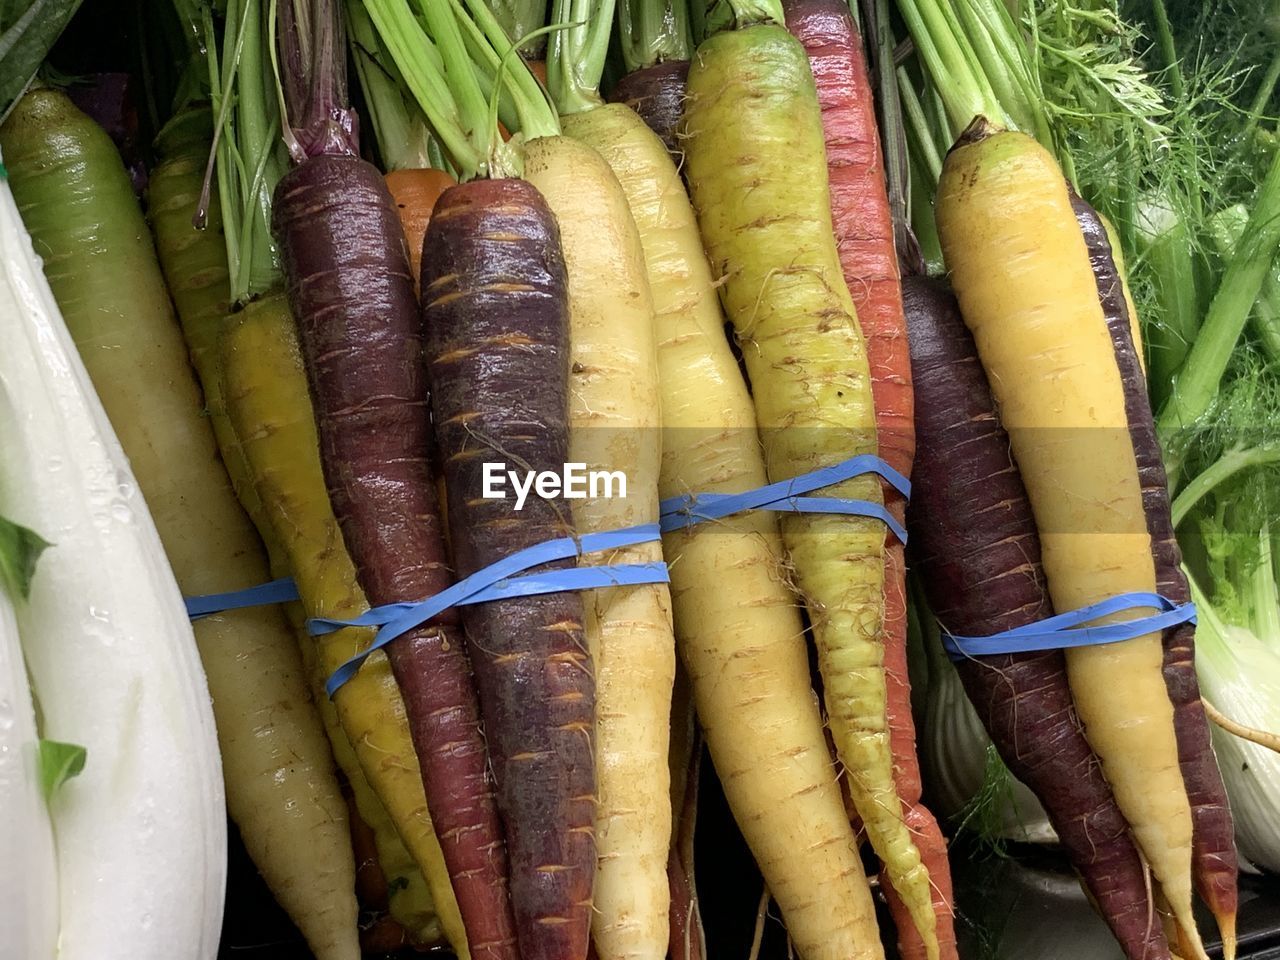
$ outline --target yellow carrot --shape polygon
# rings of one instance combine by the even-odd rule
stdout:
[[[995,131],[978,121],[947,158],[938,194],[937,214],[942,246],[966,323],[973,332],[1035,513],[1048,585],[1055,607],[1064,612],[1119,594],[1155,591],[1155,569],[1120,377],[1085,246],[1061,171],[1049,153],[1028,135]],[[1163,678],[1161,636],[1156,633],[1117,643],[1067,649],[1068,678],[1084,728],[1141,849],[1197,956],[1204,955],[1191,912],[1191,813],[1179,766],[1172,708]]]
[[[678,649],[692,681],[703,732],[732,809],[802,958],[877,958],[882,956],[872,901],[831,762],[809,673],[801,617],[783,570],[782,546],[773,514],[754,512],[668,534],[663,545],[670,567]],[[566,133],[586,140],[600,152],[617,175],[639,230],[655,308],[664,445],[659,494],[670,497],[692,492],[735,493],[767,483],[750,396],[723,332],[724,321],[691,206],[678,172],[661,140],[626,106],[612,105],[592,110],[590,126],[564,117]]]
[[[252,301],[222,338],[224,393],[233,427],[241,440],[257,492],[285,550],[308,616],[349,619],[369,609],[328,500],[321,468],[314,419],[292,319],[282,295]],[[385,656],[377,652],[334,698],[337,714],[371,787],[381,800],[425,878],[447,937],[460,958],[468,957],[467,944],[443,858],[426,805],[420,770],[412,745],[404,705]],[[320,661],[326,676],[370,642],[372,630],[348,628],[317,638]]]
[[[717,34],[700,46],[690,66],[684,127],[688,181],[704,242],[746,362],[770,481],[779,481],[878,450],[866,349],[833,239],[824,137],[816,91],[804,48],[778,24],[762,24]],[[780,523],[784,542],[813,625],[830,725],[855,806],[894,887],[907,906],[931,960],[940,955],[930,879],[903,815],[894,780],[886,707],[883,635],[884,526],[880,521],[854,516],[786,513]],[[882,503],[879,478],[865,475],[827,489],[825,495]]]
[[[626,476],[626,496],[571,500],[575,530],[582,534],[657,522],[661,444],[653,306],[638,235],[619,184],[602,158],[588,145],[563,137],[534,139],[526,148],[525,177],[540,191],[558,220],[568,277],[571,357],[570,402],[570,459],[593,471],[620,471]],[[666,957],[669,936],[670,891],[666,873],[672,827],[667,756],[675,656],[669,591],[666,583],[600,589],[584,594],[584,628],[596,670],[597,864],[592,933],[601,960]],[[652,542],[614,552],[609,563],[642,563],[662,560],[661,544]],[[587,123],[595,112],[577,115]]]

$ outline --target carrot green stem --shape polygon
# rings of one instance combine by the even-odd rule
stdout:
[[[208,64],[208,88],[215,123],[211,173],[216,173],[231,283],[229,295],[236,304],[277,286],[280,276],[279,255],[270,231],[271,196],[287,165],[282,148],[282,130],[279,101],[270,77],[270,8],[260,0],[228,0],[220,57],[211,7],[182,1],[175,6],[187,29],[198,29],[197,48],[203,50]],[[202,198],[197,219],[201,222],[208,195]]]
[[[1280,152],[1277,153],[1254,201],[1251,214],[1227,266],[1199,333],[1174,383],[1172,394],[1157,417],[1157,430],[1165,448],[1169,449],[1168,440],[1182,428],[1191,424],[1209,409],[1231,356],[1280,245]],[[1180,464],[1175,453],[1167,470],[1172,481],[1177,477]]]
[[[519,41],[529,36],[544,26],[547,10],[547,0],[488,0],[487,5],[506,35],[514,41]]]
[[[346,7],[349,41],[353,60],[366,103],[366,118],[372,127],[385,170],[416,169],[432,166],[429,134],[425,119],[416,105],[407,101],[393,63],[383,48],[373,22],[361,0],[347,0]]]
[[[781,0],[728,0],[728,4],[733,13],[737,27],[742,28],[756,23],[773,22],[781,24],[785,23],[785,17],[781,4]],[[692,0],[692,2],[700,2],[700,0]]]
[[[894,59],[894,45],[888,0],[868,0],[868,9],[860,25],[870,50],[878,103],[881,138],[885,161],[887,191],[894,231],[896,250],[908,251],[908,210],[909,180],[906,135]]]
[[[617,18],[622,59],[628,72],[670,60],[688,60],[694,47],[688,0],[620,0],[617,4]]]
[[[547,53],[548,86],[557,110],[563,116],[588,110],[600,104],[599,85],[607,53],[614,12],[614,0],[552,0],[551,19],[558,28],[550,35]]]
[[[497,133],[498,90],[512,97],[521,135],[530,139],[559,133],[559,120],[512,42],[483,0],[451,0],[417,0],[418,17],[408,0],[363,0],[378,35],[448,159],[462,180],[485,176],[519,176],[523,166],[518,143],[504,143]],[[493,94],[487,97],[481,77],[486,69],[493,69]]]
[[[279,79],[288,123],[285,139],[294,162],[321,155],[359,156],[358,119],[347,100],[345,40],[339,0],[278,0]]]
[[[899,0],[898,8],[907,26],[921,61],[942,98],[953,138],[959,136],[975,117],[982,116],[999,125],[1017,129],[1017,123],[1006,112],[984,72],[981,60],[966,36],[952,4],[943,0]]]

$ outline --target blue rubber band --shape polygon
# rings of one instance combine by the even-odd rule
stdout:
[[[501,599],[612,586],[670,582],[666,563],[625,564],[546,571],[522,579],[516,575],[546,563],[657,540],[661,537],[658,523],[605,532],[555,539],[521,550],[474,573],[429,598],[418,602],[393,604],[377,608],[349,621],[318,619],[308,620],[308,631],[315,636],[348,626],[381,626],[371,645],[338,667],[325,684],[330,697],[353,676],[371,653],[451,608]]]
[[[292,578],[283,578],[268,583],[236,591],[185,598],[186,609],[190,618],[195,620],[224,611],[296,601],[300,599],[296,585]]]
[[[1184,623],[1196,623],[1196,609],[1193,603],[1178,604],[1159,594],[1138,592],[1119,595],[1082,608],[986,637],[957,636],[943,630],[942,643],[950,658],[957,661],[975,657],[1032,652],[1120,642],[1163,630]],[[1085,627],[1080,625],[1106,615],[1140,608],[1156,608],[1159,612],[1130,621]]]
[[[662,532],[670,532],[707,521],[719,519],[749,510],[855,515],[877,519],[885,523],[900,543],[907,543],[907,531],[882,504],[854,499],[803,496],[810,492],[867,474],[879,475],[905,497],[910,497],[911,486],[909,480],[878,457],[864,453],[837,464],[745,492],[733,494],[688,494],[664,499],[659,506]]]

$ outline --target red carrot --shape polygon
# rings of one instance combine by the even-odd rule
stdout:
[[[531,471],[560,471],[568,458],[568,284],[555,220],[539,192],[523,180],[475,180],[446,190],[438,202],[425,236],[421,285],[436,432],[447,481],[452,542],[459,573],[465,576],[514,552],[573,532],[564,499],[531,497],[517,513],[512,499],[482,498],[484,461],[499,461]],[[582,627],[582,602],[576,593],[489,602],[464,609],[464,622],[485,718],[488,745],[510,852],[512,897],[524,960],[581,960],[587,953],[595,860],[594,679]],[[547,568],[574,565],[564,560]]]
[[[910,278],[903,282],[912,364],[919,401],[916,410],[917,448],[909,522],[912,562],[921,573],[930,604],[941,625],[957,635],[983,636],[1032,623],[1053,615],[1040,562],[1039,538],[1021,477],[1010,459],[1008,437],[1001,425],[976,348],[949,289],[936,282]],[[1038,795],[1066,852],[1130,960],[1168,960],[1169,949],[1148,893],[1148,874],[1076,716],[1060,650],[966,659],[956,664],[963,684],[1008,769]]]
[[[1233,824],[1224,786],[1212,748],[1208,723],[1202,703],[1194,666],[1194,625],[1184,624],[1164,632],[1164,677],[1174,709],[1180,765],[1193,816],[1193,876],[1197,891],[1217,919],[1224,941],[1234,940],[1238,871]],[[1073,193],[1072,203],[1088,249],[1124,389],[1126,416],[1137,462],[1145,515],[1155,558],[1157,589],[1178,604],[1190,601],[1190,589],[1181,568],[1181,554],[1173,529],[1164,463],[1155,430],[1144,375],[1133,339],[1131,317],[1104,223],[1089,204]]]
[[[832,216],[843,270],[867,346],[880,456],[903,475],[911,474],[914,445],[912,378],[892,214],[890,209],[872,91],[861,40],[847,4],[838,0],[784,0],[788,29],[805,45],[818,93],[827,150]],[[907,672],[905,564],[903,546],[890,536],[885,549],[884,632],[888,719],[895,762],[895,780],[907,820],[916,832],[916,843],[934,884],[940,948],[944,958],[956,956],[946,843],[931,812],[919,805],[921,786]],[[903,957],[924,957],[924,949],[907,912],[887,884],[882,884],[896,917]],[[905,515],[905,499],[886,484],[886,506],[901,521]]]
[[[421,333],[402,227],[381,173],[358,157],[354,116],[346,107],[341,25],[332,0],[313,0],[308,17],[298,17],[294,1],[280,4],[280,40],[294,167],[276,187],[273,219],[315,405],[323,468],[332,504],[363,589],[373,605],[415,601],[439,592],[451,583],[442,543],[434,480],[428,459],[429,435],[425,370],[421,361]],[[516,960],[501,829],[490,785],[471,674],[454,613],[396,639],[386,650],[405,702],[429,806],[455,890],[473,959]],[[308,22],[310,38],[297,33]]]

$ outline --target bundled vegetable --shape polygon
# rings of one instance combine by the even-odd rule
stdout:
[[[832,217],[840,260],[866,346],[880,457],[903,476],[911,475],[914,444],[912,380],[895,238],[873,96],[860,37],[846,4],[837,0],[785,0],[788,29],[804,44],[818,91],[828,162]],[[932,814],[920,803],[922,790],[907,672],[907,623],[905,549],[889,531],[884,548],[884,654],[886,705],[896,789],[904,805],[904,819],[912,830],[934,887],[934,910],[942,955],[956,956],[946,843]],[[902,898],[889,894],[904,954],[918,955],[922,947]],[[886,506],[900,523],[905,521],[906,498],[885,483]]]
[[[1086,249],[1060,169],[1046,151],[1025,134],[997,132],[980,119],[947,158],[938,195],[939,232],[965,321],[974,334],[1036,517],[1049,592],[1057,610],[1076,610],[1118,594],[1155,591],[1156,576],[1123,388]],[[1186,937],[1198,956],[1203,952],[1191,913],[1191,813],[1179,766],[1172,707],[1163,681],[1161,637],[1152,633],[1121,642],[1067,649],[1065,657],[1074,703],[1118,801]],[[1114,683],[1119,675],[1126,677],[1122,696]]]
[[[512,43],[483,4],[470,4],[474,21],[459,10],[429,9],[423,29],[405,3],[369,4],[375,25],[463,182],[439,197],[423,243],[421,286],[434,419],[448,490],[450,537],[459,574],[469,575],[522,549],[575,532],[566,499],[543,489],[517,505],[516,498],[485,496],[485,461],[535,476],[541,471],[562,472],[569,458],[569,293],[559,229],[544,197],[534,186],[513,176],[525,163],[518,146],[500,142],[481,83],[496,83],[501,58],[510,54]],[[511,862],[511,895],[522,956],[582,959],[588,952],[596,855],[595,677],[583,629],[583,599],[572,592],[491,601],[464,608],[463,619],[485,720],[485,731]],[[529,69],[512,56],[508,60],[511,121],[531,141],[558,134],[558,125]],[[443,60],[441,66],[410,52],[426,48],[428,34]],[[560,560],[534,568],[535,572],[573,566]],[[464,31],[477,45],[463,44]]]
[[[382,176],[357,154],[354,117],[345,104],[345,51],[335,2],[280,4],[280,39],[290,154],[296,166],[277,184],[272,215],[314,403],[322,463],[332,505],[362,586],[372,604],[411,602],[441,591],[449,582],[431,466],[425,371],[420,359],[422,338],[402,228]],[[501,829],[490,783],[471,672],[455,612],[399,638],[387,652],[407,709],[428,802],[474,957],[511,957],[515,948]]]
[[[937,281],[913,280],[904,283],[913,369],[918,387],[917,464],[910,515],[913,554],[935,615],[947,630],[961,636],[978,636],[1029,625],[1053,615],[1040,560],[1040,540],[1019,469],[1008,461],[1009,438],[1002,426],[976,348],[950,292]],[[1130,960],[1170,956],[1147,889],[1144,865],[1076,716],[1060,650],[957,660],[956,666],[984,724],[1012,772],[1032,788],[1044,804],[1061,843]]]
[[[326,493],[313,414],[304,367],[291,317],[268,300],[250,302],[221,339],[225,394],[233,427],[241,437],[253,482],[288,562],[308,617],[348,620],[368,610]],[[436,914],[445,935],[460,956],[465,956],[467,943],[440,844],[435,835],[403,701],[385,654],[374,652],[357,673],[332,696],[350,762],[344,766],[367,778],[373,797],[357,801],[378,842],[380,865],[387,876],[391,911],[420,939]],[[314,638],[321,675],[326,677],[372,641],[372,631],[348,628]],[[335,742],[335,754],[341,763],[345,752]]]
[[[181,956],[211,960],[217,955],[226,864],[224,799],[213,717],[186,610],[133,474],[90,383],[21,220],[10,182],[0,185],[0,260],[6,322],[0,325],[0,513],[57,543],[42,556],[27,600],[15,608],[44,738],[84,747],[84,771],[61,787],[49,810],[57,841],[58,955],[73,960],[102,957],[102,943],[142,960]],[[31,162],[5,128],[5,161],[11,172]],[[57,103],[56,95],[42,90],[28,109]],[[49,258],[50,269],[69,266],[66,256]],[[22,876],[34,892],[41,880],[34,873]],[[65,167],[50,165],[47,177],[66,174]],[[75,138],[57,142],[63,150],[76,146]],[[131,275],[118,270],[108,275],[116,282]],[[135,236],[146,236],[135,211]]]
[[[809,677],[802,623],[790,588],[776,573],[783,560],[774,516],[757,511],[669,532],[663,539],[671,576],[678,649],[692,680],[698,713],[711,755],[732,808],[801,956],[874,954],[878,938],[870,896],[856,853],[856,842],[842,806]],[[639,229],[656,312],[664,448],[660,490],[665,499],[691,493],[738,493],[767,483],[750,398],[723,331],[724,320],[701,246],[695,216],[675,166],[655,133],[639,129],[629,109],[613,107],[595,111],[592,141],[617,174]],[[687,52],[673,40],[650,37],[644,49],[665,48],[677,57]],[[565,128],[578,132],[571,116]]]
[[[624,136],[628,153],[650,146],[653,135],[636,114],[624,105],[603,105],[597,90],[612,20],[611,1],[577,9],[585,22],[551,34],[547,56],[549,87],[566,136],[534,139],[526,148],[525,177],[542,193],[558,223],[566,267],[570,309],[569,460],[601,474],[619,470],[626,479],[625,495],[576,500],[571,505],[575,530],[583,534],[657,523],[662,439],[654,307],[640,234],[624,191],[607,158],[593,148]],[[604,589],[583,595],[586,637],[596,672],[597,864],[593,895],[593,945],[600,960],[644,957],[663,960],[668,951],[670,898],[667,864],[673,834],[668,760],[675,650],[669,587],[662,583]],[[609,563],[661,563],[662,545],[656,540],[609,554]],[[551,4],[552,22],[567,22],[571,10],[563,0]]]
[[[770,480],[778,481],[878,450],[866,346],[842,272],[831,224],[821,113],[804,48],[780,26],[781,12],[772,4],[734,3],[742,27],[713,36],[700,46],[690,68],[684,125],[689,184],[709,259],[723,279],[721,296],[740,343],[751,382]],[[895,783],[887,715],[884,640],[884,525],[869,517],[802,513],[783,516],[782,534],[813,624],[829,720],[854,803],[891,882],[905,902],[930,959],[941,955],[929,873],[906,821]],[[829,495],[882,503],[878,480],[865,474],[830,489]]]

